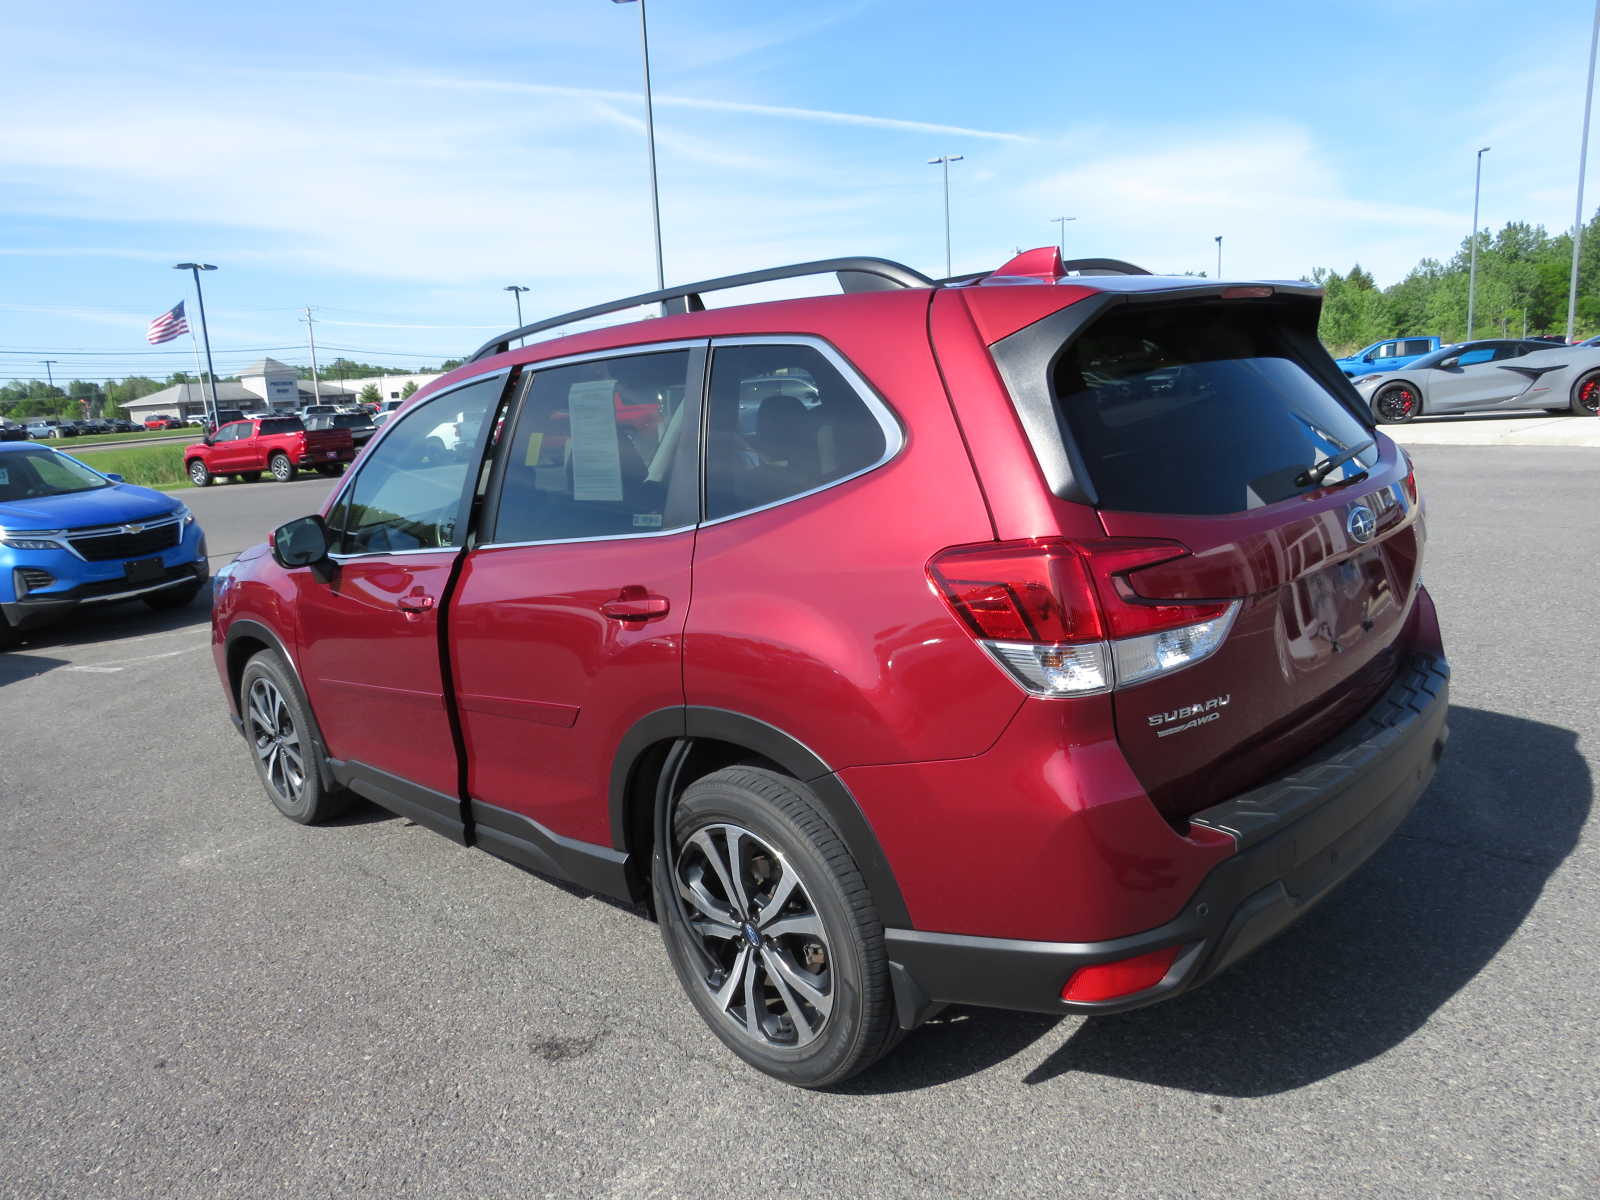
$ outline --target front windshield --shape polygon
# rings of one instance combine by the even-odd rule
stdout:
[[[1426,368],[1436,366],[1445,359],[1462,353],[1468,350],[1476,348],[1480,345],[1486,346],[1490,343],[1475,344],[1471,343],[1464,343],[1443,347],[1419,358],[1408,365],[1412,368]]]
[[[0,455],[0,503],[76,493],[111,486],[111,482],[72,458],[45,448],[29,448]]]

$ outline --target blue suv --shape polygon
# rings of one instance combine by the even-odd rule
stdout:
[[[76,459],[48,447],[29,443],[4,443],[0,445],[0,651],[16,643],[22,631],[65,614],[78,607],[138,597],[155,609],[176,608],[192,601],[209,577],[204,534],[187,505],[161,492],[124,483],[119,476],[100,474]]]

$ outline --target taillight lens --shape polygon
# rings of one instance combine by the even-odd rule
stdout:
[[[1239,604],[1235,601],[1184,604],[1138,597],[1126,578],[1130,572],[1189,554],[1180,543],[1159,540],[1107,539],[1080,541],[1042,539],[955,547],[937,554],[928,565],[929,577],[940,595],[997,662],[1030,693],[1042,696],[1079,696],[1109,691],[1192,665],[1215,651],[1225,637]]]
[[[1414,461],[1403,449],[1401,452],[1406,462],[1407,470],[1403,485],[1406,493],[1413,507],[1417,504],[1418,496],[1418,491]]]

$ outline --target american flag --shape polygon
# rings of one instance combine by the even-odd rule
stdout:
[[[184,315],[184,303],[180,301],[176,306],[151,321],[147,333],[147,341],[152,344],[160,344],[174,339],[188,332],[189,328]]]

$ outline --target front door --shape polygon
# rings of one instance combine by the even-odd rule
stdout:
[[[486,506],[482,545],[469,553],[449,615],[452,667],[467,756],[467,784],[479,845],[504,857],[605,890],[617,890],[607,794],[613,758],[626,732],[649,713],[677,710],[684,704],[681,659],[698,508],[697,479],[699,384],[705,357],[703,345],[680,345],[525,371]]]
[[[332,571],[320,579],[314,571],[294,572],[305,635],[301,651],[302,678],[331,757],[341,763],[355,791],[459,840],[462,836],[457,756],[444,696],[439,640],[439,615],[462,545],[486,435],[507,379],[499,373],[427,399],[394,423],[342,491],[327,515],[334,547]]]

